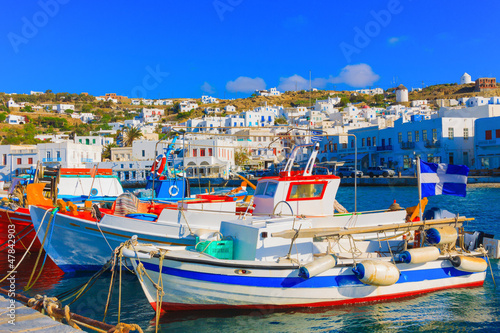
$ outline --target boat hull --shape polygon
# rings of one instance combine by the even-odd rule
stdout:
[[[164,294],[161,305],[163,311],[203,310],[208,309],[258,309],[333,306],[396,299],[445,289],[480,286],[484,284],[485,272],[474,273],[464,272],[455,269],[448,260],[438,260],[420,265],[408,264],[396,264],[402,274],[396,284],[389,286],[372,286],[361,283],[352,272],[352,265],[336,267],[309,279],[303,279],[298,276],[298,268],[280,268],[275,263],[273,268],[256,267],[240,264],[236,261],[218,261],[218,263],[234,263],[230,265],[224,266],[199,263],[196,259],[182,260],[165,259],[161,268]],[[153,281],[157,282],[160,270],[157,257],[152,259],[141,259],[142,265]],[[156,289],[148,278],[139,276],[141,284],[150,304],[156,309]],[[134,267],[139,264],[139,260],[133,259]]]
[[[31,217],[27,208],[17,208],[16,210],[12,210],[1,208],[0,211],[0,245],[0,251],[4,250],[8,245],[9,230],[13,228],[8,225],[14,225],[13,229],[15,230],[15,238],[14,249],[20,251],[26,250],[29,246],[35,237],[36,233],[33,227]],[[40,243],[37,238],[30,249],[32,251],[40,251]]]

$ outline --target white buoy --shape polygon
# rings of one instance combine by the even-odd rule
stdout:
[[[388,262],[375,260],[366,260],[357,264],[353,271],[356,276],[362,283],[375,286],[387,286],[395,284],[398,280],[400,276],[400,273],[397,267],[393,264]]]
[[[455,256],[449,259],[453,266],[457,269],[461,271],[470,272],[484,272],[487,268],[487,262],[483,258],[464,256]]]
[[[441,228],[430,228],[425,232],[426,236],[426,240],[429,244],[434,245],[448,244],[451,243],[456,242],[458,235],[456,228],[450,226],[446,226]]]
[[[328,270],[336,266],[337,261],[334,255],[328,254],[311,262],[306,265],[299,268],[299,276],[305,279],[311,278]]]
[[[426,247],[410,249],[401,253],[399,257],[401,261],[410,264],[418,264],[436,260],[440,256],[440,252],[438,248],[433,246],[429,246],[431,247]]]

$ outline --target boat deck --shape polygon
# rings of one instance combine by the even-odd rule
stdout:
[[[15,313],[12,308],[8,308],[11,304],[10,299],[4,297],[0,294],[0,332],[59,332],[63,333],[68,332],[82,332],[62,323],[53,320],[49,317],[39,312],[24,305],[18,301],[15,301]],[[14,317],[14,324],[10,323],[13,319],[8,315],[12,313]]]

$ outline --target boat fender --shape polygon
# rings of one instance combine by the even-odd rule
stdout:
[[[485,259],[476,257],[464,256],[454,256],[449,259],[454,267],[458,270],[468,272],[484,272],[487,268],[487,263]]]
[[[403,252],[399,255],[399,259],[403,262],[410,264],[418,264],[436,260],[440,254],[440,250],[434,246],[429,246],[431,247],[414,248]]]
[[[172,185],[169,189],[169,194],[174,197],[178,195],[179,193],[179,189],[176,185]]]
[[[320,274],[332,268],[337,264],[337,260],[335,256],[331,254],[326,255],[317,259],[299,268],[298,276],[304,279],[308,279],[315,276]]]
[[[431,228],[425,232],[426,236],[426,240],[428,244],[435,245],[447,244],[456,242],[458,236],[457,231],[454,227],[450,226],[446,226],[439,228]]]
[[[149,259],[151,258],[150,254],[146,253],[141,253],[125,248],[123,248],[122,252],[124,257],[140,259]]]
[[[395,284],[398,280],[400,276],[400,273],[397,267],[393,264],[388,262],[376,260],[364,260],[356,265],[352,270],[360,282],[368,285],[377,286],[389,286]]]
[[[163,154],[159,154],[161,155],[158,155],[152,166],[151,171],[151,173],[154,175],[152,176],[157,176],[159,177],[162,173],[165,167],[166,163],[166,156]]]

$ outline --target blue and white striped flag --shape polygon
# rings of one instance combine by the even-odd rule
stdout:
[[[421,193],[422,197],[425,197],[437,195],[452,195],[466,197],[466,187],[469,168],[464,165],[450,165],[442,163],[438,164],[434,163],[427,163],[420,160],[420,171]]]
[[[312,142],[318,142],[322,140],[322,137],[320,136],[312,136],[311,139]],[[312,130],[312,135],[321,135],[321,132],[313,131]]]

